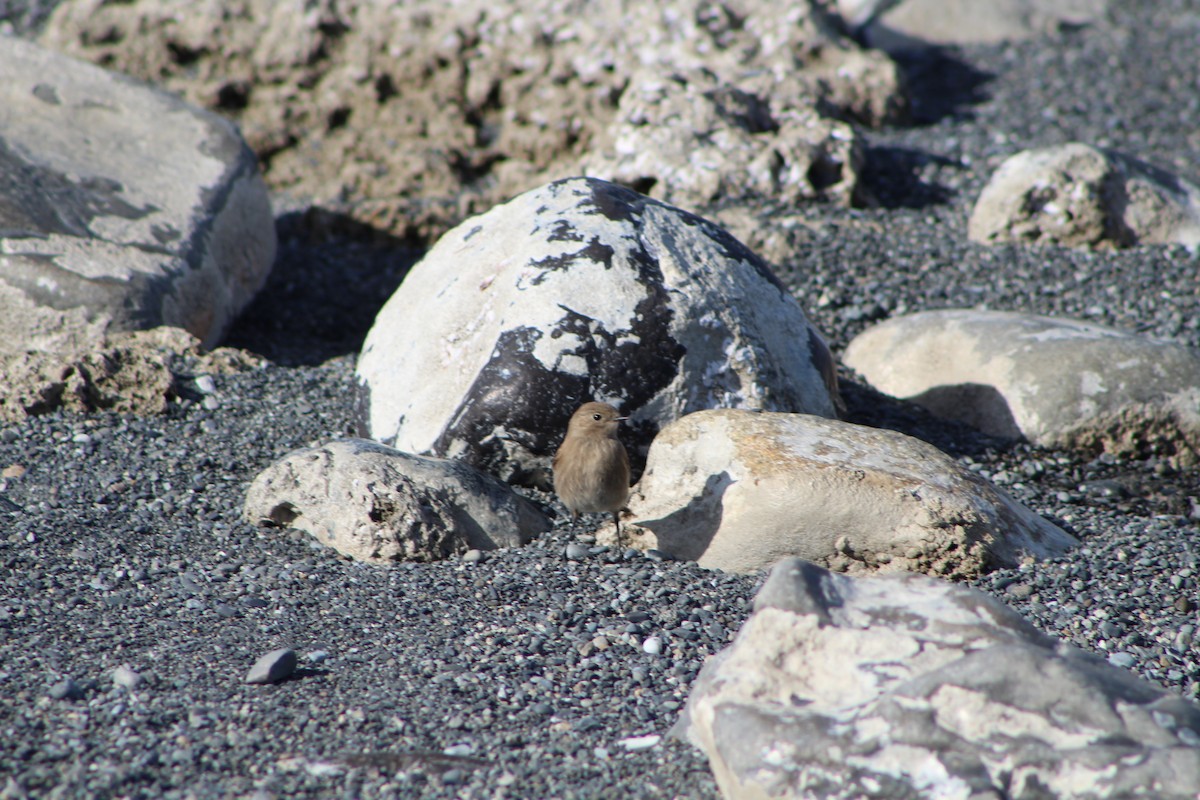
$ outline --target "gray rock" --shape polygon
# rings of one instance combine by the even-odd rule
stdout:
[[[145,681],[144,677],[126,664],[122,664],[114,669],[111,676],[114,684],[131,691],[138,689]]]
[[[837,575],[795,558],[777,565],[755,599],[755,610],[731,646],[708,661],[697,681],[676,730],[707,753],[724,798],[981,797],[1135,797],[1148,787],[1160,798],[1193,797],[1200,780],[1200,708],[1081,651],[1042,634],[1001,603],[973,589],[916,575],[856,579]]]
[[[924,49],[932,45],[954,45],[1022,40],[1070,26],[1080,26],[1103,18],[1109,0],[837,0],[837,10],[850,26],[871,46],[890,52]]]
[[[1078,542],[1072,536],[1030,511],[933,446],[903,434],[806,415],[716,410],[690,414],[661,431],[651,447],[646,471],[632,493],[624,536],[637,547],[654,547],[677,558],[695,560],[704,566],[741,573],[768,568],[782,557],[799,556],[840,571],[906,570],[950,577],[972,576],[999,566],[1014,566],[1023,558],[1059,555]]]
[[[358,361],[361,425],[371,436],[407,451],[462,458],[512,482],[548,485],[549,461],[575,408],[592,399],[612,402],[631,417],[622,436],[627,445],[644,449],[658,428],[686,413],[703,408],[740,407],[834,415],[832,359],[823,340],[794,299],[760,259],[714,224],[621,187],[595,179],[568,179],[531,191],[448,232],[412,271],[377,316]]]
[[[188,330],[207,347],[213,346],[262,285],[272,265],[276,246],[273,215],[255,158],[231,123],[163,92],[15,38],[0,36],[0,173],[8,177],[0,186],[0,360],[29,351],[69,352],[100,342],[107,333],[170,325]]]
[[[67,677],[52,685],[48,691],[48,696],[54,700],[77,700],[81,699],[86,695],[87,687],[82,683],[75,681],[73,678]]]
[[[1200,463],[1200,353],[1186,346],[1078,321],[1004,312],[946,309],[890,319],[858,335],[847,348],[843,360],[882,392],[918,403],[935,414],[964,421],[994,436],[1027,439],[1034,443],[1133,456],[1159,455],[1185,465]]]
[[[383,564],[396,560],[429,561],[467,552],[523,545],[552,526],[548,518],[532,504],[498,481],[459,461],[414,456],[370,441],[343,438],[321,446],[293,451],[259,474],[248,489],[242,514],[252,522],[297,528],[348,557]]]
[[[295,670],[298,659],[294,650],[287,648],[282,648],[270,652],[260,657],[246,675],[244,683],[253,684],[259,684],[276,683],[289,677]]]
[[[989,244],[1009,242],[1089,247],[1104,245],[1121,247],[1142,244],[1180,244],[1193,249],[1200,245],[1200,186],[1129,156],[1076,143],[1019,152],[1003,163],[992,176],[974,206],[967,229],[970,240]]]
[[[564,556],[569,560],[581,560],[587,558],[590,554],[589,548],[584,545],[574,542],[570,542],[564,549]]]

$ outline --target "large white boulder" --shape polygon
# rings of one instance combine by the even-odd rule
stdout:
[[[998,311],[948,310],[919,313],[887,320],[859,334],[847,348],[843,360],[880,391],[919,404],[937,415],[961,420],[997,437],[1025,438],[1037,444],[1109,452],[1125,456],[1161,455],[1187,465],[1200,461],[1200,352],[1178,343],[1154,339],[1080,321]]]
[[[709,408],[759,408],[834,416],[832,358],[797,302],[762,260],[714,224],[628,189],[599,180],[578,178],[555,182],[525,194],[449,231],[410,273],[376,318],[358,361],[361,427],[371,436],[405,451],[463,458],[511,481],[541,483],[571,413],[586,400],[609,401],[631,417],[622,438],[635,449],[645,447],[660,427],[692,411]]]
[[[709,660],[698,677],[676,730],[706,752],[724,799],[823,798],[1087,798],[1116,797],[1194,798],[1200,782],[1200,708],[1080,650],[1042,634],[997,600],[967,587],[912,574],[853,579],[792,558],[777,565],[755,599],[755,610],[730,646]]]
[[[967,577],[998,566],[1015,566],[1021,558],[1059,555],[1077,542],[1072,536],[1021,505],[931,445],[903,434],[800,414],[715,410],[690,414],[661,431],[651,447],[646,470],[630,498],[631,519],[624,534],[636,547],[651,548],[713,568],[741,572],[768,568],[782,558],[796,556],[845,572],[909,570],[947,577]]]
[[[0,361],[32,351],[74,352],[100,345],[105,334],[168,325],[188,330],[207,348],[217,344],[232,321],[263,284],[275,258],[276,236],[269,200],[254,157],[231,123],[164,92],[16,38],[0,36],[0,176],[0,294]]]

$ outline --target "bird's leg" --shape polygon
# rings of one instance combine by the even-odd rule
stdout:
[[[619,550],[623,549],[619,516],[619,511],[612,511],[613,517],[616,528],[616,538],[617,546]]]

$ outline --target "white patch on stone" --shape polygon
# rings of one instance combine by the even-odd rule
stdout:
[[[1054,748],[1066,749],[1086,747],[1104,734],[1103,730],[1077,727],[1072,731],[1054,723],[1043,714],[1027,711],[994,701],[985,694],[958,686],[947,685],[938,689],[931,697],[935,719],[942,728],[970,740],[985,741],[997,737],[1007,737],[1015,740],[1024,737],[1033,737]]]

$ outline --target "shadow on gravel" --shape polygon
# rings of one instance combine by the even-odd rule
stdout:
[[[279,249],[273,270],[264,288],[236,321],[222,345],[246,349],[285,366],[316,365],[338,356],[357,353],[378,311],[403,280],[409,269],[424,255],[424,248],[324,211],[312,210],[281,214],[276,221]]]
[[[952,456],[977,456],[989,452],[1004,451],[1012,446],[1013,442],[989,436],[963,423],[937,418],[919,406],[889,396],[843,375],[839,375],[839,384],[846,408],[845,421],[876,428],[893,430],[927,442]]]
[[[919,209],[948,202],[953,193],[950,189],[939,184],[925,181],[920,178],[921,169],[929,164],[961,168],[959,163],[951,159],[914,149],[885,145],[867,146],[862,178],[865,189],[878,205],[886,209],[908,208]]]
[[[928,48],[898,54],[893,57],[904,71],[909,90],[911,124],[918,127],[930,125],[946,118],[971,119],[970,107],[989,99],[985,88],[996,76],[980,70],[956,57],[952,50],[936,47]]]

